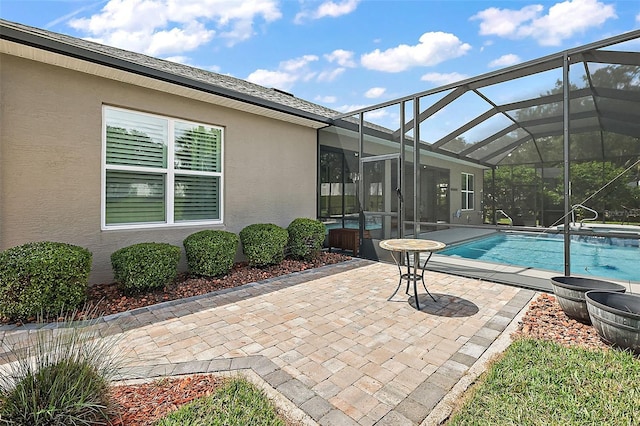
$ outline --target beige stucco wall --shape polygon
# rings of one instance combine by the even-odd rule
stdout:
[[[450,207],[452,214],[462,207],[462,195],[461,191],[462,177],[462,172],[474,175],[474,210],[462,210],[459,218],[451,216],[450,223],[473,224],[483,224],[482,211],[483,171],[484,170],[475,167],[462,165],[458,163],[448,163],[445,167],[450,170],[450,191],[449,195]]]
[[[316,177],[317,151],[316,130],[222,107],[11,56],[1,55],[0,60],[0,96],[0,250],[31,241],[51,240],[80,245],[92,251],[94,259],[91,282],[104,282],[112,279],[109,257],[113,251],[131,244],[148,241],[165,242],[181,246],[185,236],[201,229],[223,229],[236,233],[248,224],[270,222],[285,227],[296,217],[316,217]],[[224,225],[216,227],[168,227],[140,230],[101,231],[101,146],[102,108],[105,104],[221,126],[225,127],[224,156]]]

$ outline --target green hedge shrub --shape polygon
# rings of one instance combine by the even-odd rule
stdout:
[[[119,284],[124,293],[128,295],[161,288],[175,279],[177,275],[177,269],[181,253],[181,248],[165,243],[156,243],[152,242],[135,244],[118,250],[111,255],[111,262],[115,279]]]
[[[190,235],[183,241],[186,253],[189,270],[193,273],[199,275],[213,277],[225,275],[230,271],[233,265],[239,242],[238,236],[233,233],[221,230],[203,230]]]
[[[322,248],[325,237],[326,228],[324,224],[317,220],[306,218],[297,218],[291,222],[287,229],[289,236],[289,250],[292,257],[308,260],[313,258]]]
[[[250,266],[255,266],[260,267],[279,263],[284,259],[284,255],[288,240],[288,234],[287,230],[274,224],[253,224],[246,227],[240,231],[240,238],[243,248],[243,252],[248,259]]]
[[[0,315],[11,320],[24,319],[41,315],[57,315],[63,312],[75,310],[82,306],[86,299],[89,273],[91,269],[92,255],[87,249],[66,243],[44,241],[26,244],[8,249],[0,253]]]

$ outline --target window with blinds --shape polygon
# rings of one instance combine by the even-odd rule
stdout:
[[[462,172],[461,189],[461,210],[474,210],[474,175],[472,174]]]
[[[103,165],[104,169],[103,224],[104,228],[152,226],[190,222],[205,223],[220,223],[222,219],[221,197],[222,181],[222,158],[223,128],[111,107],[104,107],[104,146]]]

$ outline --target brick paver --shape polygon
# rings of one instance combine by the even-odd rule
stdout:
[[[486,350],[534,295],[532,291],[485,281],[429,272],[425,276],[429,290],[436,298],[435,303],[425,294],[419,294],[422,311],[415,310],[415,301],[401,289],[391,301],[387,300],[397,284],[397,269],[394,265],[356,260],[347,263],[249,285],[235,291],[226,291],[105,319],[114,326],[106,334],[120,333],[119,344],[127,364],[126,377],[147,377],[251,368],[320,425],[419,424],[440,400]],[[3,331],[16,337],[21,331]],[[0,363],[8,357],[0,353]]]

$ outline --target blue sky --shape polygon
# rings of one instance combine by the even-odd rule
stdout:
[[[640,0],[495,1],[475,0],[318,0],[102,0],[0,0],[0,14],[2,18],[226,74],[290,92],[297,96],[344,112],[418,92],[640,28]]]

